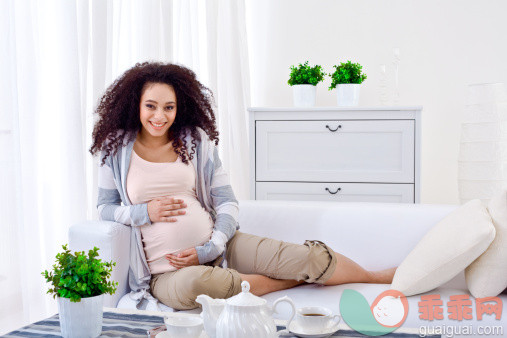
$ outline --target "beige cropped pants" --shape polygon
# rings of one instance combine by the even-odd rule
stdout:
[[[337,260],[333,251],[326,245],[319,241],[307,241],[302,245],[290,243],[243,233],[237,231],[233,237],[227,244],[226,258],[228,268],[222,268],[216,265],[221,264],[218,259],[214,262],[204,265],[191,266],[174,271],[153,275],[150,285],[152,294],[165,305],[180,310],[196,309],[199,305],[195,300],[198,295],[206,294],[213,298],[228,298],[241,292],[241,279],[240,274],[260,274],[271,278],[295,280],[322,284],[331,277],[336,267]]]

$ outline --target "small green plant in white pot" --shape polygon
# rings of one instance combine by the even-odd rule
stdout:
[[[316,87],[319,82],[323,81],[325,73],[320,65],[316,65],[312,67],[309,64],[307,60],[304,64],[299,64],[296,68],[294,65],[290,67],[291,71],[289,81],[288,79],[288,84],[293,87],[293,93],[294,105],[297,107],[311,107],[315,106],[316,98]]]
[[[335,71],[329,74],[332,80],[329,90],[337,88],[337,102],[338,106],[357,106],[359,101],[360,88],[360,84],[367,78],[366,74],[362,73],[362,66],[358,63],[353,63],[349,61],[346,63],[342,63],[338,66],[334,64]]]
[[[105,262],[97,258],[99,249],[95,247],[85,255],[84,251],[72,254],[66,245],[62,245],[64,251],[56,255],[56,262],[53,266],[53,270],[49,272],[47,270],[41,273],[52,287],[47,292],[57,298],[61,331],[63,337],[98,337],[102,330],[103,308],[103,294],[115,294],[117,282],[108,280],[115,262]]]

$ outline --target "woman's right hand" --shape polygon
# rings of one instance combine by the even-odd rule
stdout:
[[[175,222],[178,220],[173,216],[183,215],[187,212],[184,210],[179,210],[187,207],[187,206],[182,199],[177,199],[167,196],[155,198],[148,203],[148,214],[151,222]]]

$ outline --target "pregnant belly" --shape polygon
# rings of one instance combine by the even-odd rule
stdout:
[[[184,250],[198,246],[208,242],[211,237],[213,226],[213,222],[210,215],[201,205],[196,199],[192,199],[186,196],[178,196],[177,198],[183,199],[188,206],[184,209],[187,212],[183,215],[175,216],[177,222],[157,222],[141,227],[141,231],[144,248],[147,261],[151,273],[154,274],[177,270],[167,262],[169,261],[164,256],[168,254],[176,254]]]

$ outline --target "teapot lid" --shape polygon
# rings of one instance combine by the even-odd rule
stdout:
[[[264,299],[256,296],[249,292],[250,288],[250,284],[246,281],[241,282],[242,292],[230,298],[226,301],[228,305],[239,306],[260,306],[266,304],[267,301]]]

